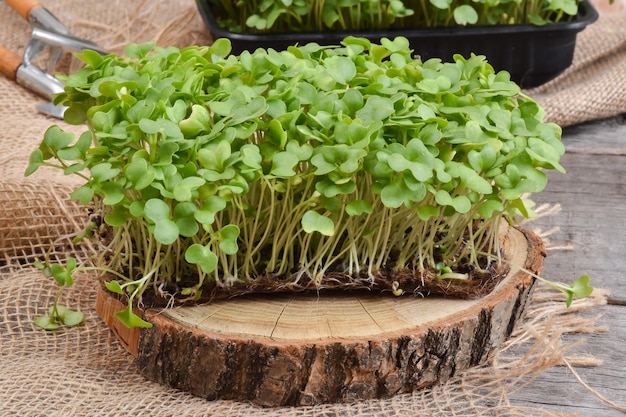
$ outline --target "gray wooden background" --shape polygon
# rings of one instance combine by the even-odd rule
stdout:
[[[626,407],[626,115],[613,119],[566,128],[562,136],[567,151],[561,161],[568,174],[550,172],[548,189],[532,198],[539,203],[561,203],[562,213],[536,220],[533,224],[545,229],[556,226],[560,229],[551,239],[572,245],[574,250],[552,252],[547,256],[543,277],[568,282],[583,274],[590,275],[593,287],[608,289],[611,293],[608,305],[597,309],[592,313],[604,315],[598,324],[609,325],[609,332],[587,336],[587,342],[576,351],[591,354],[604,361],[600,367],[576,369],[587,383],[611,401]],[[585,417],[605,417],[622,416],[626,414],[606,404],[585,390],[566,367],[555,367],[513,397],[516,405],[540,405],[557,412],[579,413]]]

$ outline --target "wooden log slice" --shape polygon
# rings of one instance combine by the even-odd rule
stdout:
[[[545,249],[540,239],[532,232],[503,227],[502,244],[511,268],[509,274],[489,296],[476,300],[370,294],[323,293],[319,295],[293,294],[246,296],[204,305],[143,312],[144,318],[154,325],[149,329],[127,329],[111,317],[112,313],[125,307],[103,289],[98,296],[98,311],[126,347],[137,356],[138,369],[148,379],[209,399],[229,399],[250,402],[264,406],[301,405],[383,398],[444,382],[456,373],[485,362],[511,333],[524,309],[534,282],[532,277],[520,270],[520,266],[539,274],[542,268]]]

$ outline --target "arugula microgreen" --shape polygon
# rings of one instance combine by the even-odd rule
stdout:
[[[53,125],[31,155],[26,176],[43,167],[53,167],[84,179],[71,198],[90,205],[105,224],[92,226],[81,235],[97,239],[105,228],[99,267],[117,276],[105,285],[112,292],[128,295],[128,307],[117,315],[128,326],[148,326],[132,310],[146,289],[175,288],[180,295],[198,299],[203,289],[253,284],[256,277],[268,275],[297,284],[304,276],[319,284],[329,270],[373,277],[381,268],[431,270],[444,279],[465,279],[467,274],[456,271],[460,263],[479,270],[487,268],[484,259],[500,258],[498,231],[500,221],[533,214],[527,194],[541,191],[547,184],[546,170],[564,171],[558,160],[564,152],[558,125],[543,122],[544,111],[502,72],[496,73],[483,56],[455,57],[453,62],[415,59],[405,38],[383,39],[380,44],[349,36],[337,48],[308,44],[279,51],[261,49],[230,56],[230,42],[220,38],[210,46],[193,46],[182,49],[130,44],[122,56],[101,56],[89,51],[76,55],[86,66],[64,79],[67,87],[54,101],[67,106],[66,121],[89,126],[79,139]],[[61,274],[67,286],[73,263]],[[398,295],[404,291],[398,287],[389,289]],[[64,315],[56,309],[53,320]],[[574,296],[586,293],[573,289]]]
[[[496,2],[485,0],[475,0],[471,2],[460,0],[345,0],[341,1],[307,0],[295,0],[291,1],[275,0],[253,1],[234,3],[228,0],[200,0],[207,2],[216,16],[221,27],[236,33],[253,33],[318,32],[330,30],[338,30],[347,31],[455,26],[478,25],[504,25],[527,24],[541,25],[569,20],[578,13],[579,0],[549,0],[535,1],[503,0]]]
[[[52,304],[49,308],[46,315],[40,316],[34,320],[34,324],[46,330],[50,331],[59,329],[61,326],[70,327],[78,326],[84,322],[85,316],[82,312],[72,310],[58,303],[65,288],[73,285],[73,274],[78,266],[75,258],[69,258],[64,266],[58,263],[48,263],[36,262],[35,266],[42,271],[45,276],[54,278],[57,283],[59,288]]]

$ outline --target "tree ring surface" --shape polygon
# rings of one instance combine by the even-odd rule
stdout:
[[[126,329],[111,319],[103,318],[130,352],[136,355],[140,372],[148,379],[209,399],[228,399],[249,402],[264,406],[302,405],[384,398],[444,382],[456,373],[485,362],[510,335],[516,322],[520,319],[535,280],[520,267],[540,274],[545,254],[543,243],[533,232],[503,226],[501,233],[501,243],[510,266],[510,272],[491,294],[475,301],[437,297],[395,296],[390,294],[326,292],[318,294],[249,295],[202,305],[144,311],[144,318],[154,325],[149,329]],[[111,304],[112,296],[103,290],[98,293],[98,305]]]

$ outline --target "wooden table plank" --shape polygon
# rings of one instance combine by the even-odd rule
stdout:
[[[626,155],[626,115],[604,121],[580,125],[565,129],[563,136],[563,140],[569,153],[599,154],[604,155]]]
[[[610,304],[591,312],[604,315],[599,323],[610,327],[607,333],[588,335],[586,343],[577,349],[577,353],[593,355],[604,362],[599,367],[575,369],[589,385],[614,402],[626,407],[626,326],[625,313],[626,289],[623,285],[626,281],[626,125],[623,116],[612,120],[588,124],[565,130],[563,138],[567,151],[561,162],[568,171],[567,175],[550,173],[549,185],[545,191],[533,197],[539,203],[559,203],[563,207],[560,214],[535,220],[530,228],[539,227],[545,230],[555,227],[560,228],[551,238],[553,244],[572,244],[572,251],[551,251],[546,261],[543,275],[550,279],[570,281],[581,274],[589,274],[595,287],[608,289],[611,293]],[[515,405],[539,405],[556,412],[579,413],[584,417],[613,417],[624,416],[623,412],[609,406],[583,388],[566,367],[557,367],[549,370],[534,382],[512,397]],[[565,337],[566,343],[582,336]]]
[[[591,134],[591,127],[564,133],[567,152],[561,162],[568,172],[565,176],[556,172],[549,172],[549,184],[545,191],[534,196],[534,200],[539,203],[561,204],[563,210],[557,215],[535,220],[530,228],[539,226],[546,230],[553,227],[560,228],[551,238],[553,244],[573,245],[573,251],[551,251],[546,263],[546,274],[553,279],[567,281],[581,274],[589,274],[594,285],[610,290],[613,298],[626,300],[626,289],[624,285],[626,261],[626,125],[598,124],[595,133]],[[596,145],[597,141],[601,142],[601,146]],[[596,153],[600,149],[605,153]]]
[[[606,325],[610,328],[608,333],[598,333],[586,336],[586,342],[569,354],[592,355],[604,362],[599,366],[587,368],[575,368],[586,383],[607,398],[621,405],[626,407],[626,344],[623,339],[626,332],[626,321],[622,318],[626,312],[625,307],[621,306],[608,305],[597,309],[593,312],[604,315],[597,324]],[[566,367],[556,367],[548,370],[531,384],[512,396],[512,404],[517,405],[540,406],[553,411],[564,413],[580,413],[581,417],[624,417],[624,413],[606,404],[590,393],[580,384]],[[572,337],[565,337],[564,342],[568,344],[580,339],[580,334]]]

